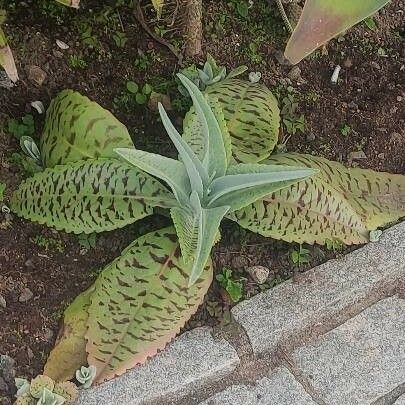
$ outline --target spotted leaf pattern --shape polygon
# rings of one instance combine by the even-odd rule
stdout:
[[[174,196],[158,180],[136,168],[125,163],[107,159],[93,159],[47,169],[22,182],[13,195],[11,205],[12,210],[19,216],[68,232],[79,233],[89,233],[106,231],[119,228],[152,214],[154,206],[171,207],[174,203]]]
[[[41,159],[45,167],[53,167],[57,165],[67,164],[81,160],[96,158],[118,158],[113,149],[121,147],[133,148],[133,143],[125,126],[118,121],[111,113],[79,93],[71,90],[64,90],[53,99],[47,111],[44,130],[40,140]]]
[[[326,240],[339,240],[347,245],[368,242],[368,232],[405,216],[405,176],[378,172],[356,168],[346,168],[341,164],[318,157],[290,153],[271,157],[266,163],[273,164],[282,164],[311,167],[319,170],[318,174],[278,191],[274,192],[246,207],[227,216],[237,222],[243,227],[268,237],[285,240],[289,242],[326,244]]]
[[[44,368],[44,374],[56,381],[67,381],[73,378],[76,370],[82,366],[87,364],[87,359],[85,333],[87,329],[88,313],[88,308],[90,304],[90,297],[94,290],[94,286],[90,288],[78,296],[73,302],[65,311],[63,324],[55,345],[48,358]]]
[[[88,331],[86,335],[87,341],[88,363],[97,367],[96,383],[100,383],[123,373],[137,364],[145,362],[147,358],[154,355],[160,350],[177,334],[201,303],[212,281],[213,271],[210,260],[199,278],[193,286],[187,287],[192,265],[186,265],[181,256],[180,248],[174,227],[169,227],[148,234],[137,239],[123,251],[122,255],[105,268],[96,282],[89,309]]]
[[[218,100],[222,108],[231,140],[233,157],[237,162],[248,163],[257,163],[268,157],[273,150],[278,140],[280,120],[280,113],[276,99],[268,88],[258,83],[253,83],[236,79],[227,79],[216,84],[209,86],[205,92],[210,96],[212,96]]]

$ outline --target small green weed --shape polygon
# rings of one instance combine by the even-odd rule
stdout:
[[[31,238],[30,237],[30,241],[38,246],[44,248],[46,252],[47,251],[51,250],[55,250],[60,253],[64,253],[65,249],[65,247],[62,241],[61,240],[52,238],[46,237],[42,235],[36,235],[35,237]]]
[[[19,120],[13,118],[8,120],[7,127],[7,131],[11,134],[18,140],[23,136],[30,136],[34,135],[35,131],[35,127],[34,120],[33,116],[30,114],[26,114]]]
[[[326,239],[325,243],[326,249],[330,251],[337,252],[342,251],[344,247],[344,245],[340,240],[336,239]]]
[[[342,125],[344,126],[340,128],[340,132],[344,137],[348,137],[352,132],[352,129],[350,125],[346,124],[344,125]]]
[[[376,31],[377,29],[377,25],[373,17],[371,16],[369,17],[368,17],[364,20],[363,21],[364,25],[369,29],[373,31]]]
[[[305,118],[303,114],[297,114],[298,106],[298,102],[295,94],[292,89],[287,88],[288,94],[282,98],[282,106],[281,111],[282,121],[286,130],[289,135],[294,135],[298,132],[304,132],[307,126]]]
[[[97,234],[95,233],[87,234],[83,233],[78,235],[78,241],[81,248],[88,250],[96,247],[97,239]]]
[[[36,173],[40,172],[42,169],[35,161],[35,160],[28,156],[24,154],[18,152],[14,152],[9,159],[9,161],[17,166],[20,172],[23,177],[30,177],[32,176]]]
[[[126,84],[126,89],[119,96],[114,98],[114,106],[117,108],[123,108],[129,110],[136,105],[143,105],[147,103],[153,90],[153,88],[149,83],[145,83],[142,87],[133,81],[128,81]]]
[[[298,250],[293,250],[290,255],[290,258],[293,263],[294,264],[299,266],[300,267],[301,265],[309,263],[310,257],[310,252],[308,249],[304,248],[300,245]]]
[[[88,66],[86,61],[79,56],[77,55],[69,55],[68,62],[69,66],[74,69],[84,69]]]
[[[121,48],[124,47],[128,40],[128,39],[125,33],[123,32],[117,32],[112,35],[113,39],[116,45],[116,46]]]
[[[216,279],[219,283],[228,293],[232,301],[235,303],[240,301],[243,295],[243,286],[241,282],[237,281],[232,278],[232,269],[225,267],[222,272],[216,276]]]
[[[6,184],[1,182],[0,183],[0,202],[2,202],[4,197],[4,193],[6,188]]]

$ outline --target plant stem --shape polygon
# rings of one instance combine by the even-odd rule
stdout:
[[[183,33],[185,41],[185,54],[188,56],[195,56],[201,53],[202,45],[202,0],[183,0],[183,6],[182,4],[183,12]]]
[[[282,2],[282,0],[276,0],[277,5],[282,18],[284,23],[290,34],[293,32],[293,28],[291,24],[285,11],[284,6]]]

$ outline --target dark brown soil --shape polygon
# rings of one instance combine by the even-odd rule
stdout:
[[[287,149],[320,155],[349,164],[396,173],[405,173],[404,46],[403,1],[395,0],[375,18],[378,28],[373,32],[361,24],[346,34],[343,42],[333,41],[327,46],[327,56],[320,52],[300,64],[300,78],[289,81],[288,76],[292,66],[280,65],[274,55],[283,48],[286,35],[274,9],[269,8],[265,0],[255,0],[248,22],[238,16],[227,3],[206,0],[204,52],[208,51],[222,64],[230,68],[243,63],[252,71],[260,71],[266,84],[280,96],[285,95],[287,86],[292,86],[299,105],[299,113],[303,114],[307,123],[305,134],[297,133],[287,141]],[[14,89],[0,89],[0,181],[7,184],[7,198],[21,179],[20,170],[10,159],[11,154],[19,149],[17,141],[4,130],[9,117],[19,118],[27,112],[31,101],[40,100],[46,105],[61,89],[73,87],[115,113],[129,128],[137,147],[161,152],[168,149],[169,143],[154,112],[138,106],[117,107],[113,100],[123,92],[127,80],[160,85],[175,99],[173,75],[178,69],[176,58],[163,47],[147,37],[137,24],[130,8],[119,7],[120,16],[128,41],[124,48],[117,48],[112,39],[111,25],[94,22],[96,17],[106,6],[96,1],[83,0],[80,21],[88,19],[94,26],[93,32],[99,37],[99,45],[95,51],[82,44],[81,35],[74,23],[77,14],[71,9],[56,13],[44,10],[45,1],[31,1],[14,9],[13,2],[0,2],[10,13],[7,28],[22,79]],[[63,310],[76,296],[93,282],[99,270],[137,236],[167,224],[166,218],[157,216],[121,230],[100,235],[95,248],[82,252],[77,237],[59,232],[0,213],[0,295],[6,300],[6,308],[0,307],[0,353],[6,353],[17,360],[19,374],[29,376],[39,373],[54,342]],[[243,281],[246,298],[262,289],[253,283],[243,271],[249,265],[263,265],[272,269],[267,288],[335,255],[324,248],[311,246],[311,263],[298,269],[290,261],[291,244],[265,239],[242,230],[232,223],[224,222],[223,237],[213,254],[216,272],[230,266]],[[207,307],[217,307],[219,319],[230,306],[229,300],[215,282],[204,305],[187,327],[217,322],[208,312]],[[40,86],[33,84],[27,73],[32,65],[41,67],[46,73],[46,81]],[[144,70],[133,66],[139,50],[154,56],[151,64]],[[72,68],[68,61],[70,55],[79,55],[88,63],[85,69]],[[329,81],[336,64],[342,65],[341,80],[335,87]],[[33,241],[39,235],[51,241],[51,246],[41,247]],[[352,161],[349,154],[361,150],[366,154],[366,159]],[[71,45],[67,51],[62,51],[54,44],[57,38]],[[36,116],[36,137],[41,133],[42,117]],[[29,288],[34,296],[26,302],[20,302]],[[347,124],[353,131],[344,137],[340,129]],[[258,42],[257,50],[248,44]]]

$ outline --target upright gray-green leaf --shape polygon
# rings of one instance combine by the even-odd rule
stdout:
[[[179,161],[160,155],[139,150],[133,149],[125,149],[119,148],[114,151],[131,164],[148,173],[166,182],[171,188],[176,198],[181,204],[185,204],[188,202],[191,191],[190,181],[183,163]]]
[[[210,177],[214,175],[218,176],[222,176],[226,173],[227,163],[228,160],[220,126],[206,99],[194,83],[185,76],[180,74],[178,76],[188,91],[191,97],[202,127],[202,131],[207,134],[208,142],[207,149],[203,161],[204,165],[207,169]]]

